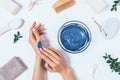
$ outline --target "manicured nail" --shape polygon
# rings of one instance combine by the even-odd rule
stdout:
[[[33,28],[33,32],[37,31],[35,30],[37,29]]]
[[[38,54],[40,54],[40,51],[38,51]]]
[[[42,51],[41,47],[39,50]]]
[[[45,50],[46,50],[46,48],[42,48]]]

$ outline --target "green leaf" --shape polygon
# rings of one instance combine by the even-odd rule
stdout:
[[[115,62],[119,61],[118,60],[118,58],[114,59]]]
[[[116,7],[118,5],[115,4],[113,5],[112,6],[112,7]]]
[[[107,56],[107,53],[105,53],[105,56]]]
[[[118,62],[118,66],[120,66],[120,62]]]
[[[120,72],[120,62],[118,62],[118,58],[115,58],[115,59],[111,57],[111,55],[104,54],[106,55],[102,57],[105,58],[107,64],[108,63],[110,67],[110,70],[111,68],[112,72],[115,72],[119,74]],[[107,58],[109,59],[106,59]]]
[[[120,4],[120,0],[116,0],[112,2],[114,3],[112,6],[111,11],[117,11],[117,6],[119,6]]]
[[[23,35],[22,37],[19,31],[17,31],[17,34],[14,34],[14,43],[16,43],[19,39],[23,37]]]
[[[14,37],[17,37],[16,33],[15,35],[14,33]]]
[[[105,56],[102,57],[106,60],[108,58]]]
[[[116,70],[115,68],[115,72],[118,72],[117,68]]]
[[[109,60],[105,61],[108,63],[111,63],[111,61]]]
[[[22,38],[24,36],[19,36],[19,38]]]
[[[115,11],[117,11],[117,7],[115,7]]]
[[[113,9],[115,8],[111,8],[111,11],[115,10]]]
[[[20,35],[20,32],[18,30],[17,35]]]
[[[119,1],[114,1],[114,3],[119,3]]]
[[[109,60],[111,57],[111,55],[108,55]]]

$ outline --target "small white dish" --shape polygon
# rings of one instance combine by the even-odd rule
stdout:
[[[103,26],[103,28],[105,32],[107,35],[103,34],[105,33],[102,34],[105,39],[113,39],[117,34],[119,30],[119,19],[115,18],[108,18],[105,22]]]

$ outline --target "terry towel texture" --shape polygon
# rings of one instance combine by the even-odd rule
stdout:
[[[16,78],[21,74],[27,69],[27,67],[19,57],[13,57],[11,60],[2,67],[0,69],[0,80],[15,80],[15,78]]]

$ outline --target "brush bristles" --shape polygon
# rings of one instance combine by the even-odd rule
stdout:
[[[62,1],[63,0],[56,2],[53,6],[54,9],[56,13],[62,12],[62,11],[67,9],[76,4],[76,1],[74,0]],[[60,5],[57,3],[61,2]]]

